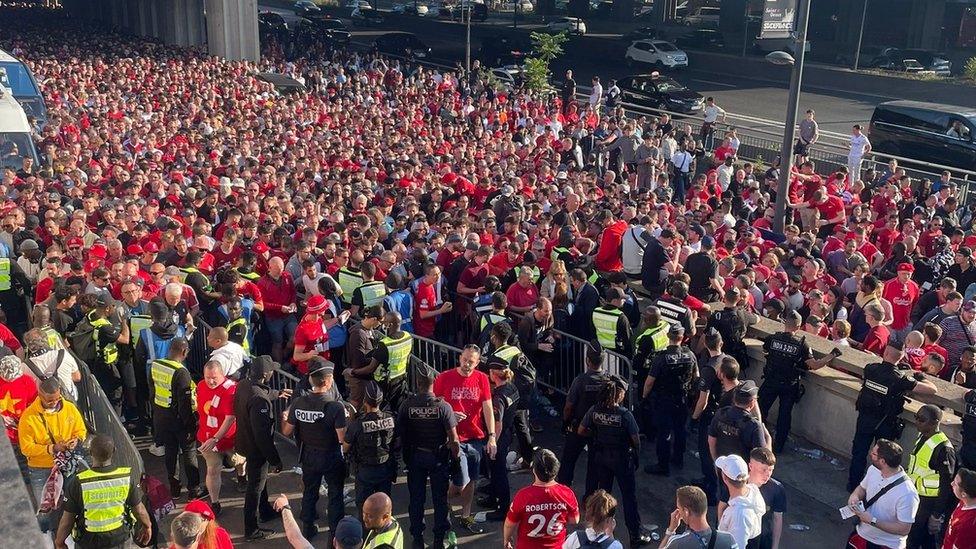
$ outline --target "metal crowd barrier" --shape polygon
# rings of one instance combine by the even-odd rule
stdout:
[[[211,328],[199,315],[195,320],[195,329],[190,336],[189,341],[189,352],[184,366],[189,370],[193,379],[198,380],[203,378],[203,368],[209,358],[210,352],[207,343],[207,338]]]
[[[463,349],[430,339],[414,334],[413,337],[414,341],[412,354],[417,360],[439,372],[455,367],[459,364],[459,359]]]
[[[290,389],[293,394],[292,399],[277,398],[272,400],[272,410],[275,421],[275,429],[280,438],[295,446],[294,438],[286,437],[282,434],[283,419],[282,418],[283,413],[288,407],[293,398],[297,396],[297,387],[301,380],[298,376],[283,370],[278,370],[274,374],[269,382],[271,389],[279,391]]]

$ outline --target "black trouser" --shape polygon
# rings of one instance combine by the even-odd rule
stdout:
[[[416,449],[409,453],[406,460],[407,468],[407,483],[410,500],[409,504],[410,532],[413,539],[422,539],[425,527],[424,520],[424,511],[426,496],[426,486],[429,478],[433,511],[433,529],[435,542],[442,542],[451,525],[447,497],[449,481],[449,463],[446,451],[438,452]]]
[[[386,463],[378,465],[358,465],[356,470],[355,479],[355,493],[357,509],[362,509],[363,504],[368,497],[378,492],[382,492],[392,497],[392,488],[395,472],[394,467],[395,459],[392,456]]]
[[[659,468],[668,472],[672,463],[679,467],[683,464],[687,435],[686,426],[688,411],[683,401],[678,397],[671,395],[657,394],[654,399],[652,405],[654,422],[656,433],[656,451]]]
[[[918,509],[915,516],[915,521],[908,535],[906,549],[935,549],[941,545],[941,531],[938,536],[930,534],[928,528],[929,517],[934,514],[942,514],[943,510],[937,509],[938,502],[938,498],[930,497],[920,497]]]
[[[409,394],[409,390],[407,382],[407,376],[404,375],[394,379],[386,381],[380,383],[380,387],[384,393],[384,400],[389,407],[390,413],[396,415],[402,402]]]
[[[637,506],[635,469],[636,464],[629,449],[617,448],[597,448],[589,451],[584,501],[591,494],[598,489],[603,489],[612,494],[615,478],[620,490],[625,522],[632,540],[640,535],[640,518]]]
[[[510,434],[506,436],[503,431],[497,442],[497,450],[495,459],[488,459],[487,463],[490,473],[490,493],[492,497],[497,503],[497,508],[506,512],[511,502],[511,491],[508,472],[506,465],[506,458],[514,436]]]
[[[964,442],[959,451],[959,466],[965,468],[972,470],[976,470],[976,444]]]
[[[518,444],[519,454],[525,463],[531,462],[534,453],[533,446],[533,438],[530,430],[529,421],[529,409],[518,409],[515,413],[513,427]],[[503,462],[508,452],[506,448],[506,455],[501,455]]]
[[[878,438],[883,438],[897,441],[900,435],[897,422],[878,415],[861,412],[858,416],[856,431],[852,442],[851,459],[847,489],[850,493],[859,485],[864,476],[867,466],[867,457],[873,442]]]
[[[345,514],[343,489],[346,476],[346,464],[340,453],[325,452],[321,449],[303,448],[301,461],[303,489],[302,504],[300,518],[306,527],[313,524],[318,517],[316,507],[319,497],[319,490],[324,479],[328,490],[328,520],[330,529],[334,532],[336,526]]]
[[[697,433],[698,450],[700,458],[700,466],[704,481],[702,488],[708,498],[708,501],[713,503],[717,501],[718,480],[714,463],[712,459],[708,443],[708,428],[714,416],[713,413],[704,412],[699,418]]]
[[[165,466],[171,482],[177,479],[177,463],[181,466],[183,474],[183,480],[188,490],[195,490],[200,484],[200,475],[196,460],[196,451],[194,434],[180,428],[174,429],[169,416],[157,413],[157,418],[155,422],[155,439],[156,443],[163,446],[165,451]]]
[[[263,516],[273,516],[274,511],[270,503],[266,485],[268,476],[268,462],[263,455],[252,456],[248,455],[245,467],[247,482],[244,498],[243,514],[245,535],[249,535],[258,529],[258,512]]]
[[[758,398],[761,413],[764,418],[768,417],[768,412],[775,401],[779,398],[779,404],[773,448],[774,453],[781,453],[785,447],[791,427],[792,410],[797,401],[800,389],[800,382],[790,383],[767,379],[759,389]]]
[[[557,476],[557,481],[561,484],[568,486],[572,486],[575,471],[576,463],[583,451],[588,445],[588,439],[580,436],[574,431],[566,433],[562,455],[560,461],[560,467]]]

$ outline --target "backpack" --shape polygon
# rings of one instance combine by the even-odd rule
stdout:
[[[576,531],[577,539],[579,543],[579,549],[607,549],[612,544],[614,540],[608,536],[602,535],[598,536],[597,540],[590,540],[587,535],[585,529]]]
[[[78,358],[82,361],[88,364],[93,364],[96,358],[96,352],[93,333],[96,329],[86,320],[79,323],[75,330],[67,335],[67,337],[70,347]]]

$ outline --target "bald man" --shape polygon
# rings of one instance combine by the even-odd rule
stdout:
[[[242,346],[230,340],[226,327],[214,327],[209,332],[207,336],[207,344],[212,350],[209,360],[219,362],[222,366],[224,370],[224,375],[236,381],[240,380],[240,374],[246,354]]]
[[[280,363],[285,357],[290,355],[294,344],[294,336],[298,323],[296,315],[297,308],[296,289],[291,274],[284,269],[285,265],[283,260],[279,257],[272,257],[268,262],[267,273],[259,279],[256,283],[264,298],[264,320],[265,326],[272,340],[271,355],[275,361]]]
[[[388,546],[397,549],[403,549],[403,533],[399,524],[392,514],[392,502],[389,496],[382,492],[377,492],[367,498],[363,504],[363,526],[369,530],[362,549],[370,549],[384,546]]]

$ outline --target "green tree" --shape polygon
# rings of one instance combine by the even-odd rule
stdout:
[[[527,58],[524,63],[526,86],[530,91],[543,92],[550,88],[549,81],[551,76],[550,63],[564,52],[563,45],[567,40],[567,36],[565,32],[553,34],[534,32],[530,35],[533,45],[532,56]]]
[[[964,75],[968,78],[972,80],[976,81],[976,56],[968,60],[964,68]]]

